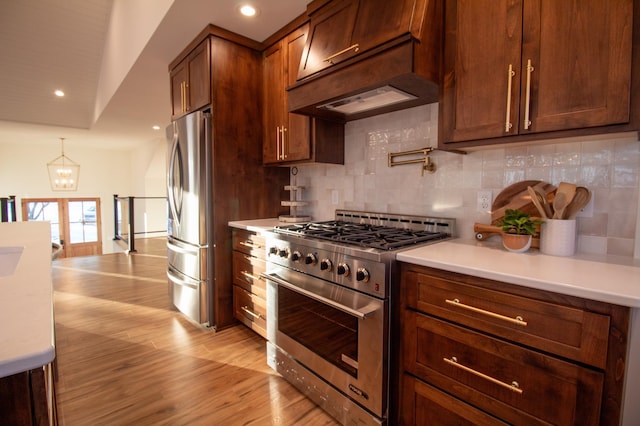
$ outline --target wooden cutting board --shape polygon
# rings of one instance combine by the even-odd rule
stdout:
[[[547,200],[552,203],[556,187],[546,182],[538,180],[528,180],[515,183],[503,189],[493,201],[491,211],[491,225],[477,223],[474,225],[475,237],[479,240],[484,240],[491,237],[501,235],[502,231],[498,225],[501,223],[507,209],[519,209],[533,217],[541,216],[533,203],[527,190],[527,186],[538,187],[547,195]],[[539,247],[539,238],[535,237],[531,247]]]

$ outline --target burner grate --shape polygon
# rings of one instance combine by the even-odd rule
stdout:
[[[383,250],[393,250],[410,246],[415,244],[444,239],[451,237],[450,233],[427,230],[421,230],[365,223],[348,222],[339,220],[280,226],[276,227],[277,232],[309,238],[313,238],[358,246],[366,248],[373,248]]]

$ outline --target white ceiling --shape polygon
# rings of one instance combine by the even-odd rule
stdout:
[[[170,121],[168,65],[205,26],[210,23],[261,42],[305,11],[308,0],[13,0],[0,0],[0,143],[59,144],[59,138],[65,137],[65,147],[80,144],[96,144],[107,148],[128,149],[142,143],[164,137],[164,128]],[[151,28],[144,29],[144,20],[122,19],[115,11],[135,10],[154,24]],[[241,3],[251,3],[259,9],[258,16],[251,18],[242,17],[236,10]],[[63,98],[54,97],[53,91],[61,87],[67,95]],[[133,46],[134,56],[127,59],[129,43]],[[115,46],[121,49],[105,51],[105,46]],[[161,131],[152,130],[152,125],[160,125]],[[129,38],[118,42],[118,36]],[[121,70],[120,78],[113,68]]]

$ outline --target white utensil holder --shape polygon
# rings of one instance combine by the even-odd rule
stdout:
[[[546,219],[541,226],[540,239],[540,251],[545,254],[557,256],[571,256],[575,254],[576,242],[576,220]]]

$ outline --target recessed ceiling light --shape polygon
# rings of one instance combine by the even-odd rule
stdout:
[[[244,5],[239,8],[241,14],[248,17],[254,16],[257,14],[257,10],[253,7],[249,5]]]
[[[151,127],[153,128],[151,129],[156,130],[160,130],[160,126],[156,125],[155,125]]]
[[[64,97],[65,95],[65,93],[61,90],[55,90],[54,93],[57,97]]]

